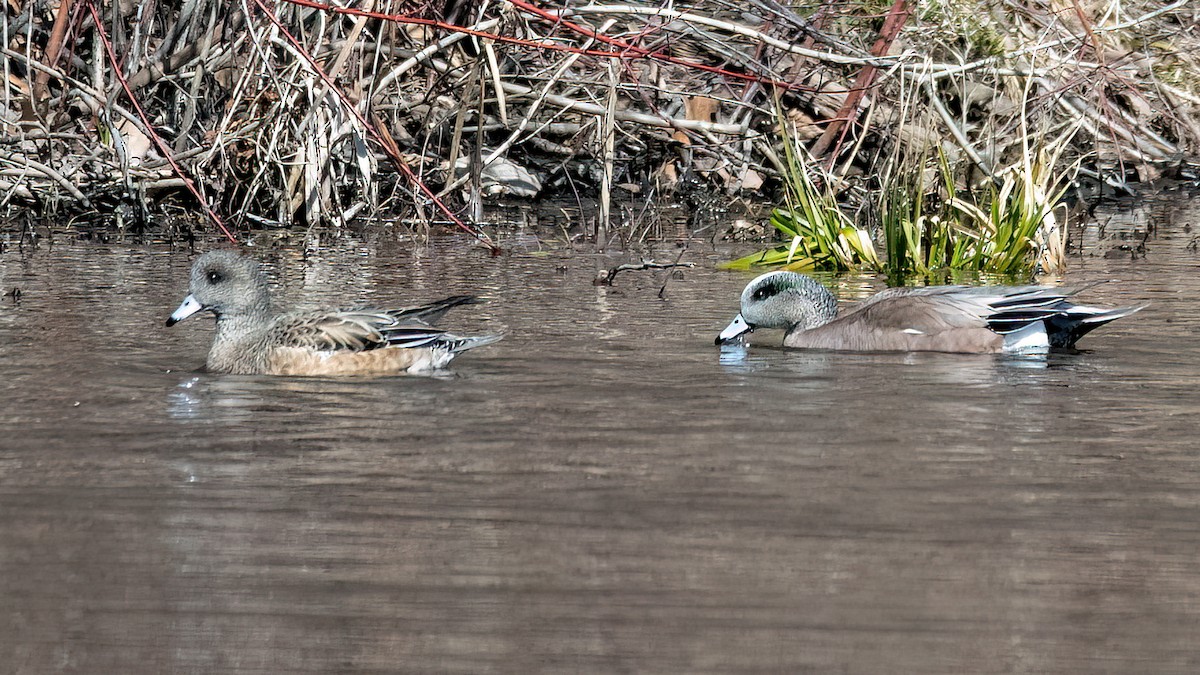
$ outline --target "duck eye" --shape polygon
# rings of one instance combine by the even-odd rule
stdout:
[[[766,285],[755,290],[751,297],[753,300],[760,301],[775,295],[779,289],[774,285]]]
[[[207,278],[210,284],[217,284],[225,280],[224,274],[214,270],[210,270],[207,274]]]

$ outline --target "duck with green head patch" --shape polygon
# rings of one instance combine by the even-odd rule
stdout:
[[[1043,353],[1052,348],[1072,348],[1083,335],[1106,323],[1132,314],[1143,307],[1109,309],[1074,304],[1070,298],[1082,289],[1039,286],[941,286],[886,289],[839,317],[834,294],[812,278],[795,272],[779,271],[763,274],[749,283],[741,295],[741,311],[716,339],[717,344],[733,343],[757,328],[785,329],[784,347],[858,351],[925,351],[967,353]]]

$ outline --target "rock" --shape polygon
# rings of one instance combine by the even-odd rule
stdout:
[[[504,158],[498,158],[481,170],[480,177],[482,193],[485,197],[500,195],[520,197],[535,197],[542,187],[540,179],[525,168]],[[455,176],[460,177],[468,172],[471,158],[462,156],[455,162]],[[483,154],[487,154],[486,149]]]

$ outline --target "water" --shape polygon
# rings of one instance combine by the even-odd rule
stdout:
[[[260,252],[288,296],[310,303],[405,303],[463,292],[483,293],[490,302],[446,317],[454,330],[505,333],[505,341],[462,356],[446,376],[331,380],[218,376],[201,373],[212,321],[195,318],[168,330],[161,323],[183,296],[191,254],[160,244],[75,242],[62,235],[21,252],[11,240],[0,257],[0,289],[22,294],[0,298],[0,659],[12,673],[591,672],[922,672],[1195,672],[1200,666],[1200,458],[1197,454],[1199,277],[1191,227],[1200,211],[1182,200],[1102,216],[1068,275],[1069,283],[1115,278],[1084,296],[1097,304],[1152,306],[1085,338],[1082,353],[1030,360],[964,356],[809,353],[763,348],[721,354],[711,340],[731,317],[746,276],[711,269],[735,252],[693,241],[681,259],[697,263],[659,293],[665,272],[622,272],[611,289],[590,284],[599,269],[639,257],[571,253],[549,238],[507,234],[511,255],[496,260],[453,235],[420,247],[391,233],[265,244]],[[859,299],[880,286],[871,278],[840,280],[840,296]],[[680,254],[669,242],[645,254],[668,262]]]

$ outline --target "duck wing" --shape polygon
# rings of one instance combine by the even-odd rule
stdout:
[[[977,293],[963,292],[972,290],[966,287],[935,287],[894,288],[886,290],[869,299],[850,312],[838,318],[835,322],[886,330],[905,330],[931,334],[954,328],[975,328],[986,326],[985,317],[990,313],[989,298]]]
[[[887,289],[826,325],[791,334],[785,341],[789,346],[863,350],[919,350],[965,352],[1017,351],[1053,347],[1071,347],[1081,336],[1105,323],[1131,314],[1141,308],[1112,309],[1075,305],[1070,298],[1086,287],[1003,286],[966,287],[961,285]]]
[[[1005,340],[997,324],[1007,332],[1031,324],[1057,312],[1053,305],[1061,301],[1061,291],[1050,293],[1040,287],[976,287],[943,286],[888,289],[827,324],[791,336],[791,345],[872,351],[934,351],[987,353],[1003,350]]]
[[[855,313],[866,312],[874,324],[890,326],[918,321],[923,317],[933,321],[930,327],[943,323],[948,327],[973,327],[985,325],[994,331],[1003,334],[1062,313],[1068,298],[1083,289],[1031,286],[947,286],[896,288],[883,291],[862,304]]]
[[[411,316],[407,310],[379,310],[362,309],[325,312],[316,312],[285,315],[274,327],[273,342],[283,346],[306,348],[321,351],[365,351],[384,347],[419,348],[438,341],[447,333]],[[435,310],[437,317],[447,308]]]

